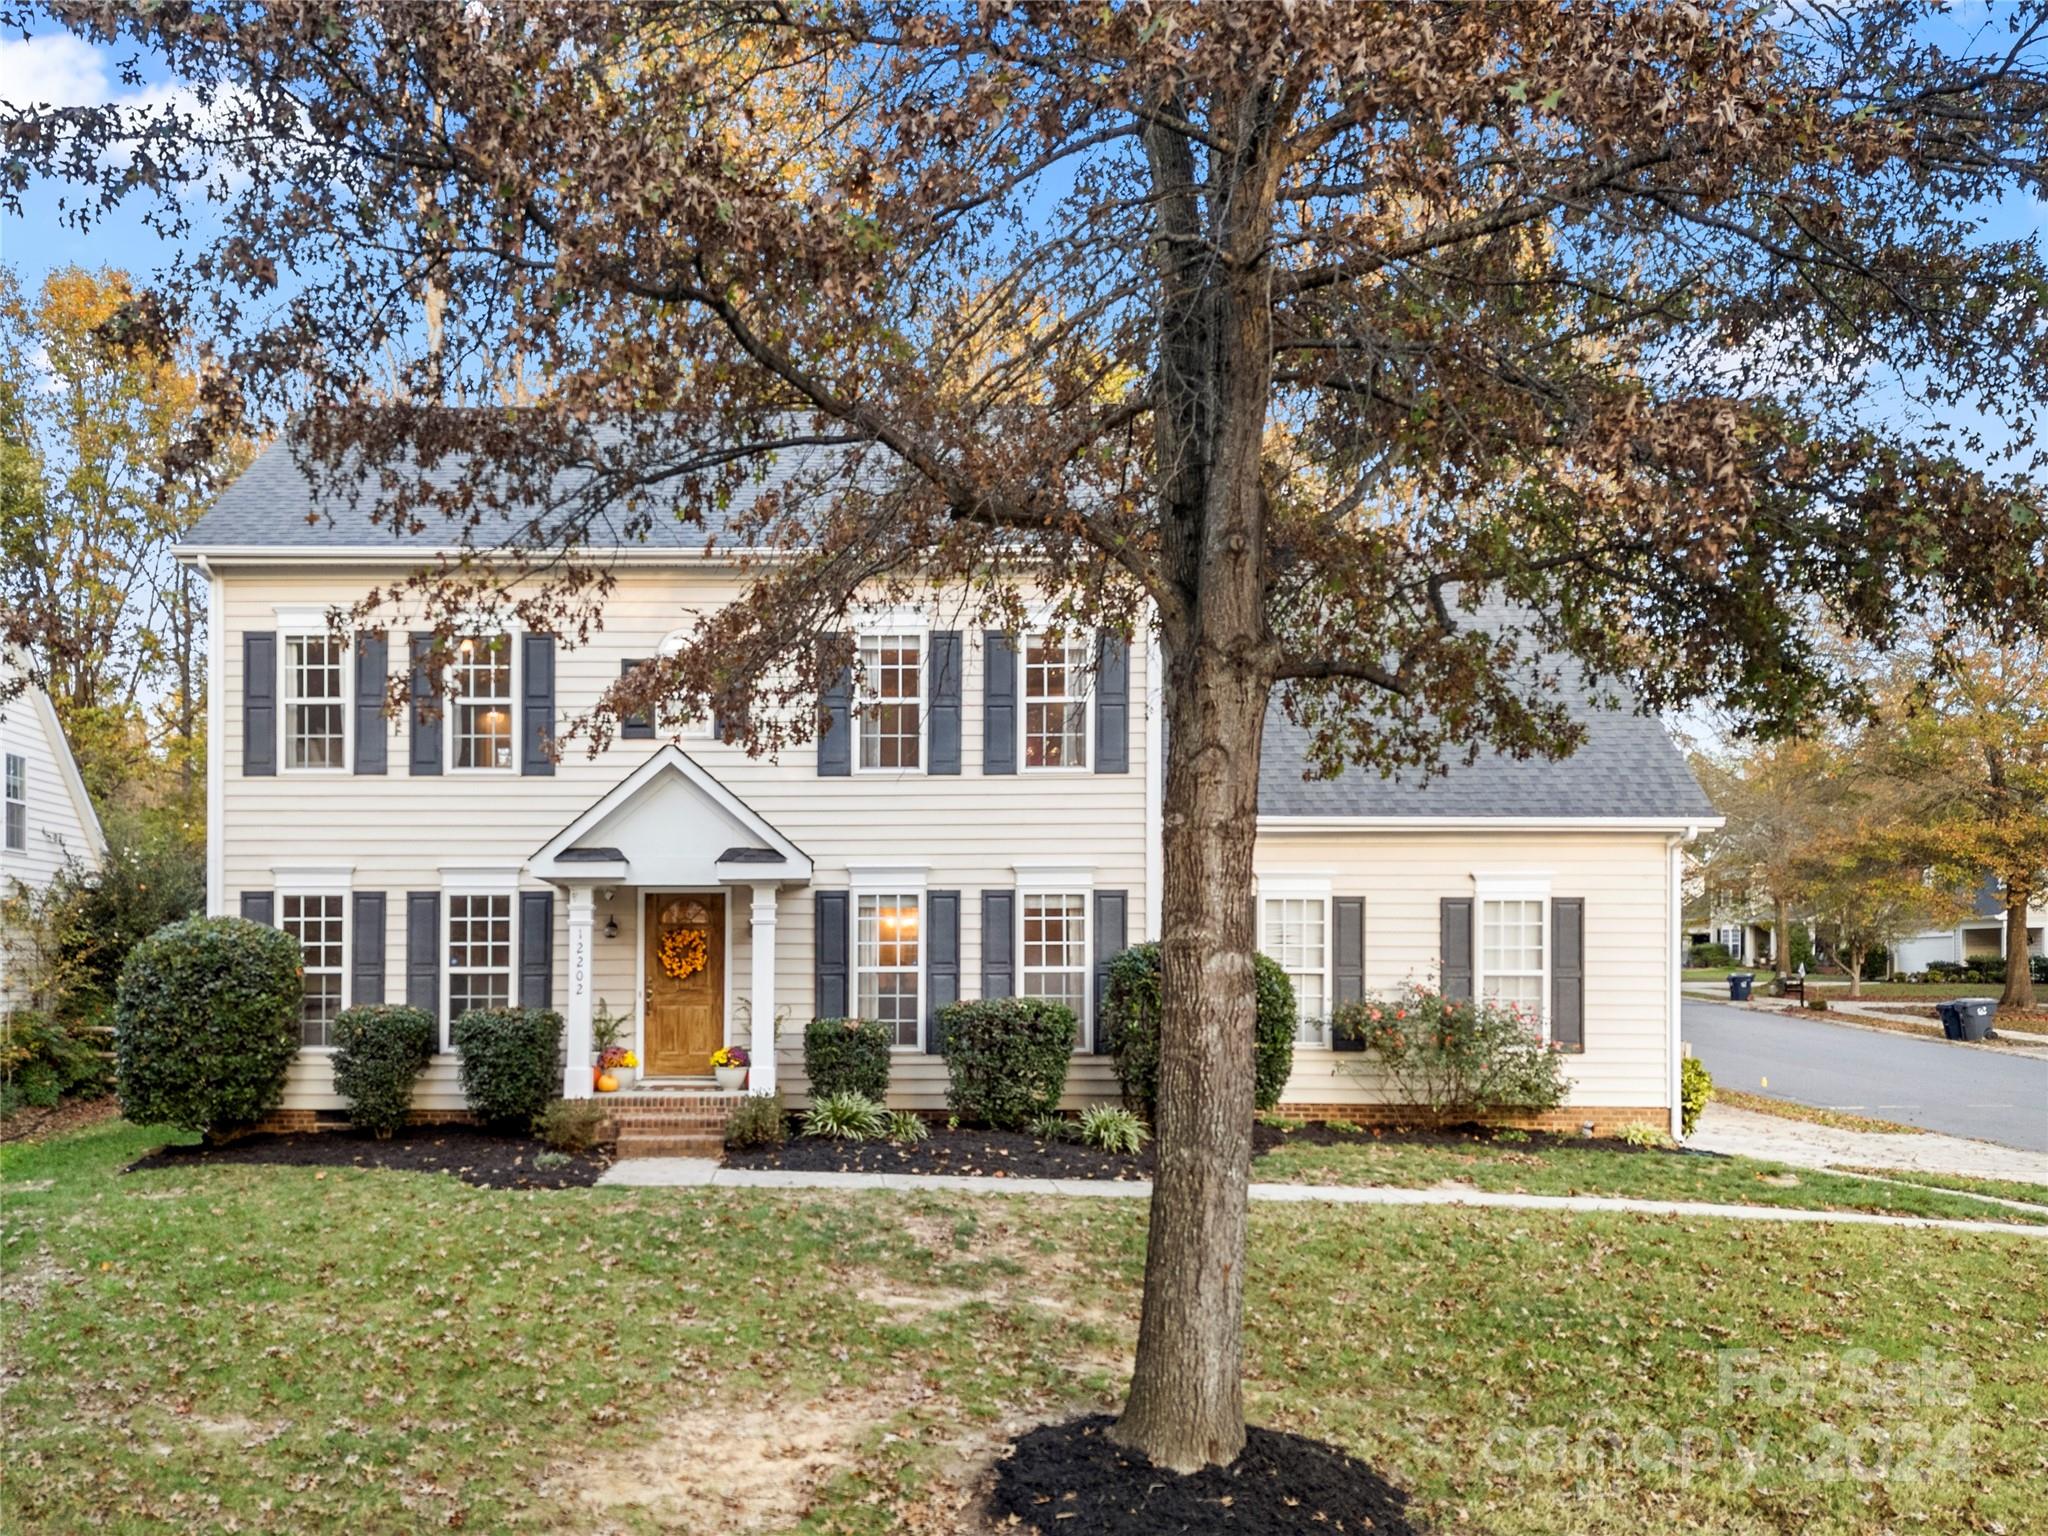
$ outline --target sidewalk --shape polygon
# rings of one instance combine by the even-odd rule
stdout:
[[[2048,1184],[2048,1155],[1938,1133],[1900,1134],[1852,1131],[1709,1103],[1687,1145],[1695,1149],[1781,1162],[1805,1168],[1872,1167]]]
[[[1258,1203],[1332,1204],[1398,1207],[1450,1206],[1541,1211],[1600,1212],[1779,1223],[1817,1223],[1939,1229],[2048,1239],[2048,1226],[1925,1218],[1850,1211],[1835,1212],[1593,1196],[1545,1196],[1446,1188],[1410,1189],[1253,1183],[1249,1198]],[[613,1165],[599,1181],[604,1186],[640,1188],[795,1189],[908,1192],[943,1191],[990,1195],[1136,1199],[1150,1197],[1148,1181],[1014,1179],[979,1177],[728,1169],[709,1159],[634,1158]]]

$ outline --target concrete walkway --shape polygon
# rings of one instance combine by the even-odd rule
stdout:
[[[2017,1181],[2048,1185],[2048,1155],[1950,1135],[1859,1132],[1710,1103],[1687,1144],[1695,1149],[1814,1168],[1871,1167]]]
[[[1451,1206],[1538,1211],[1603,1212],[1780,1223],[1815,1223],[1939,1229],[2048,1239],[2048,1226],[1926,1218],[1845,1211],[1840,1212],[1593,1196],[1546,1196],[1449,1188],[1413,1189],[1253,1183],[1249,1195],[1254,1202],[1404,1207]],[[605,1185],[640,1188],[803,1189],[904,1192],[938,1190],[997,1195],[1145,1198],[1152,1192],[1148,1181],[1072,1180],[728,1169],[709,1159],[637,1158],[614,1164],[599,1182]]]

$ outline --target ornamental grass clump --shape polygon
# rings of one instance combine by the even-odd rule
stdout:
[[[809,1137],[859,1142],[881,1139],[889,1129],[888,1118],[879,1104],[861,1094],[841,1093],[816,1099],[803,1118],[803,1133]]]
[[[1083,1112],[1078,1123],[1077,1136],[1083,1144],[1111,1154],[1136,1156],[1150,1135],[1143,1122],[1131,1110],[1117,1106],[1095,1105]]]
[[[1331,1018],[1338,1039],[1357,1041],[1364,1055],[1352,1069],[1367,1073],[1393,1102],[1414,1107],[1436,1126],[1507,1111],[1530,1112],[1553,1109],[1564,1101],[1568,1088],[1557,1052],[1542,1039],[1539,1022],[1518,1007],[1484,1000],[1450,999],[1433,990],[1410,986],[1391,999],[1367,999],[1341,1006]]]
[[[416,1080],[431,1058],[437,1036],[435,1020],[423,1010],[403,1005],[368,1005],[345,1010],[336,1019],[331,1032],[335,1092],[347,1104],[350,1124],[385,1140],[407,1123]]]
[[[915,1145],[928,1139],[931,1133],[929,1126],[923,1117],[913,1112],[900,1110],[888,1113],[885,1131],[886,1140],[901,1145]]]

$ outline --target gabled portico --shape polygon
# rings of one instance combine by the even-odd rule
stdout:
[[[563,887],[567,896],[567,1058],[564,1097],[590,1097],[597,892],[621,887],[676,898],[662,910],[683,924],[701,952],[706,934],[723,945],[744,893],[752,938],[747,1010],[752,1092],[769,1093],[775,1090],[775,977],[777,894],[783,887],[808,885],[814,872],[811,859],[678,747],[670,743],[602,795],[533,855],[529,865],[535,875]],[[693,959],[700,990],[723,980],[723,954],[715,951]],[[690,896],[719,893],[724,904],[719,918]],[[635,1002],[644,1035],[647,1025],[651,982]]]

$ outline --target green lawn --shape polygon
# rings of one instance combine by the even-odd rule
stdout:
[[[1452,1181],[1482,1190],[1550,1195],[1579,1194],[1833,1210],[1847,1210],[1979,1220],[2012,1220],[2033,1224],[2048,1222],[2048,1210],[2038,1219],[2019,1212],[1996,1211],[1981,1202],[1928,1189],[1898,1187],[1861,1178],[1749,1159],[1660,1152],[1623,1153],[1599,1148],[1494,1145],[1472,1149],[1380,1143],[1362,1133],[1353,1144],[1284,1146],[1258,1159],[1253,1176],[1260,1181],[1423,1188]]]
[[[994,1446],[1024,1422],[1114,1406],[1124,1388],[1141,1276],[1144,1207],[1129,1201],[712,1191],[483,1192],[439,1176],[222,1166],[121,1176],[114,1170],[159,1138],[119,1125],[0,1156],[5,1367],[0,1373],[0,1529],[16,1532],[726,1531],[760,1515],[765,1531],[958,1531],[963,1497]],[[1336,1441],[1417,1492],[1423,1515],[1445,1531],[1811,1533],[2025,1529],[2039,1516],[2040,1425],[2048,1419],[2048,1273],[2031,1238],[1526,1212],[1256,1207],[1247,1290],[1248,1407],[1255,1421]]]
[[[1702,968],[1688,967],[1683,969],[1682,976],[1685,981],[1698,982],[1723,982],[1732,974],[1749,974],[1755,976],[1758,990],[1763,990],[1776,975],[1769,967],[1716,967]]]
[[[1902,1170],[1870,1168],[1861,1170],[1890,1179],[1936,1189],[1967,1191],[2002,1199],[2038,1205],[2048,1210],[2048,1185],[2005,1180]]]

